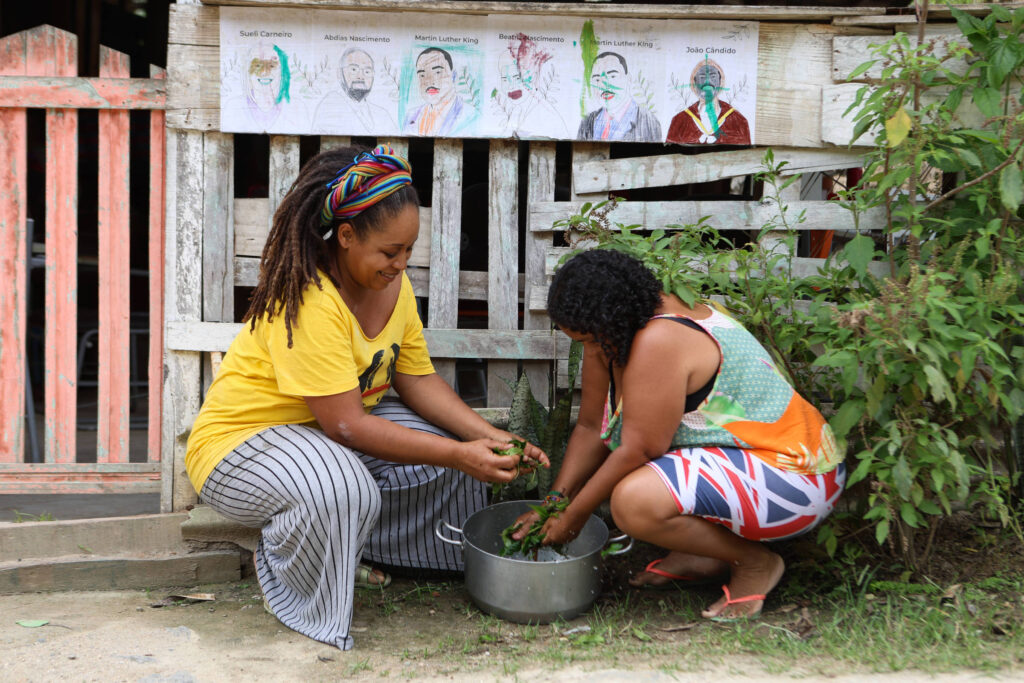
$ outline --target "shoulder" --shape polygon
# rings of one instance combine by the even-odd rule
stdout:
[[[660,364],[669,359],[681,361],[685,366],[694,367],[708,363],[717,363],[719,354],[717,344],[709,334],[672,319],[658,318],[649,321],[635,336],[630,355],[630,363],[635,358],[649,359]]]

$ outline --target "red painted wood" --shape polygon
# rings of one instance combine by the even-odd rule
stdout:
[[[157,81],[150,79],[57,78],[35,77],[0,77],[0,107],[70,108],[83,109],[162,109],[166,107],[166,87]]]
[[[161,451],[163,343],[164,268],[165,254],[165,174],[166,160],[165,115],[163,111],[153,111],[150,115],[150,130],[149,283],[150,339],[149,343],[148,394],[148,461],[159,462]],[[166,80],[166,71],[151,66],[153,78]]]
[[[26,114],[25,109],[2,109],[0,113],[0,463],[21,462],[24,451],[25,366],[26,302],[26,223],[27,167]],[[26,37],[24,33],[0,39],[0,74],[24,74]]]
[[[103,110],[98,113],[99,145],[99,364],[97,462],[129,462],[129,330],[130,308],[129,143],[129,113],[125,111]],[[100,77],[127,77],[129,73],[127,55],[100,46]]]
[[[72,463],[76,457],[77,359],[77,307],[78,293],[77,270],[78,242],[78,111],[71,109],[48,109],[46,115],[47,136],[46,151],[46,227],[45,378],[44,443],[45,461],[53,463]],[[47,27],[52,33],[51,59],[45,64],[46,75],[73,76],[77,74],[77,37],[73,34]]]

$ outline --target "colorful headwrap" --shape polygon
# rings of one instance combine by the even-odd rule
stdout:
[[[321,214],[321,225],[328,226],[336,219],[346,220],[354,217],[404,186],[411,184],[411,167],[406,159],[396,154],[394,149],[388,145],[379,145],[370,152],[360,153],[353,162],[340,170],[334,180],[326,185],[329,189]]]

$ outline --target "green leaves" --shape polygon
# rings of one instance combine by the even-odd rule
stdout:
[[[1004,168],[1000,173],[999,178],[999,194],[1002,205],[1011,213],[1015,213],[1024,199],[1024,180],[1022,180],[1021,169],[1016,163],[1011,163]]]
[[[518,540],[511,537],[520,527],[519,523],[515,523],[504,529],[501,534],[502,548],[499,554],[504,557],[512,556],[519,554],[536,561],[540,548],[544,547],[542,529],[547,520],[557,516],[568,507],[570,501],[566,497],[553,502],[528,506],[540,516],[537,521],[533,523],[525,536]],[[557,553],[564,554],[562,545],[554,544],[550,546]]]

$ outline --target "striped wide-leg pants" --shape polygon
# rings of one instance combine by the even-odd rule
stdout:
[[[299,425],[280,425],[265,430],[240,445],[216,466],[204,485],[200,498],[223,515],[242,524],[263,529],[254,557],[259,583],[275,616],[288,627],[311,638],[348,650],[354,645],[349,631],[353,608],[354,576],[360,557],[399,566],[455,570],[462,569],[461,551],[436,539],[433,529],[438,518],[460,527],[468,516],[486,505],[486,485],[458,471],[434,466],[398,464],[379,460],[340,445],[315,428]],[[373,413],[417,430],[451,436],[421,418],[398,400],[387,399],[374,409]]]

